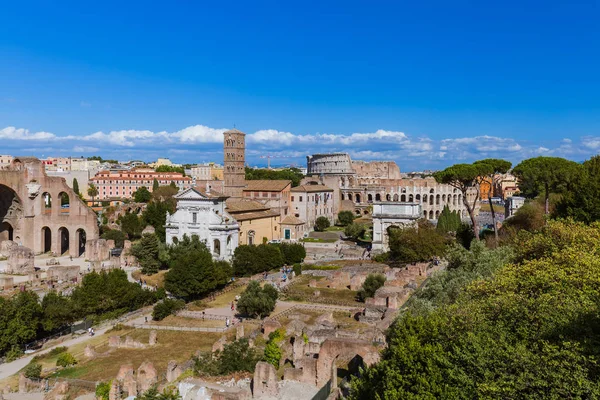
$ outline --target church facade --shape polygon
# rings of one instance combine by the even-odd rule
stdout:
[[[177,210],[173,215],[167,214],[166,229],[166,242],[170,245],[182,239],[185,234],[190,237],[194,235],[198,236],[200,240],[205,242],[215,259],[230,261],[239,241],[239,226],[237,222],[226,210],[225,201],[228,197],[216,192],[203,191],[198,188],[191,188],[179,193],[174,197],[177,201]]]

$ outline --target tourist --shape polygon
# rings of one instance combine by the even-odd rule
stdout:
[[[234,305],[234,301],[232,301],[231,304],[231,311],[234,311],[235,306]]]
[[[230,323],[229,318],[226,318],[226,328],[229,328]]]

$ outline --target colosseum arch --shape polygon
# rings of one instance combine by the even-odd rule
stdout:
[[[427,194],[424,194],[423,197],[423,204],[427,204]]]
[[[406,202],[406,195],[404,194],[402,194],[400,198],[401,203],[402,202]]]
[[[398,194],[394,194],[393,197],[393,201],[395,202],[399,201],[399,199]]]
[[[434,204],[439,205],[440,203],[440,194],[437,194],[436,197],[436,203]]]
[[[356,193],[355,196],[355,203],[360,204],[361,202],[361,198],[360,194]]]
[[[388,192],[388,194],[386,194],[386,201],[391,201],[391,196]]]
[[[424,210],[423,213],[424,214],[423,217],[424,219],[428,219],[428,214],[426,210]]]
[[[414,200],[413,194],[409,194],[408,199],[409,202],[413,202]]]
[[[440,212],[438,209],[435,213],[435,218],[438,219],[439,218]]]
[[[381,194],[377,193],[375,196],[375,200],[377,201],[381,201]]]
[[[372,202],[373,201],[373,197],[372,194],[369,193],[367,196],[367,198],[368,202]]]

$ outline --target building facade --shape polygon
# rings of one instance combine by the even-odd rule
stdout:
[[[166,228],[166,242],[170,245],[181,239],[186,235],[190,237],[195,235],[202,241],[204,241],[215,259],[226,260],[231,260],[235,249],[238,245],[239,239],[239,225],[231,215],[227,213],[225,203],[226,197],[220,194],[208,192],[204,192],[197,188],[190,188],[178,194],[174,197],[177,201],[177,209],[172,216],[167,213]]]
[[[431,220],[436,220],[446,204],[452,211],[456,211],[464,218],[468,217],[460,191],[449,185],[437,183],[432,176],[420,174],[404,174],[399,177],[399,170],[394,162],[386,161],[365,162],[361,161],[352,161],[349,155],[344,153],[320,154],[307,157],[309,176],[307,180],[317,179],[333,189],[334,211],[335,215],[343,210],[353,211],[357,215],[365,215],[369,213],[373,203],[382,201],[419,203],[421,207],[422,217]],[[477,193],[477,188],[471,188],[467,194],[467,199],[472,205]],[[475,212],[478,214],[480,204],[476,204]]]
[[[511,196],[506,199],[505,204],[505,218],[508,218],[514,215],[518,209],[522,207],[525,203],[525,198],[523,197],[515,196]]]
[[[291,207],[293,216],[305,222],[308,228],[311,229],[315,226],[316,219],[322,216],[328,219],[333,226],[336,214],[334,212],[333,189],[317,181],[310,181],[291,189]]]
[[[224,194],[234,199],[241,199],[243,195],[243,190],[245,186],[245,134],[239,130],[234,129],[223,132],[224,138],[224,184],[225,192]]]
[[[0,168],[7,167],[11,164],[14,158],[13,156],[9,155],[0,155]]]
[[[190,175],[193,179],[202,181],[211,180],[223,180],[223,166],[213,163],[208,163],[206,164],[201,164],[194,166],[190,169]]]
[[[372,215],[373,221],[373,227],[372,250],[375,252],[384,252],[389,250],[389,245],[388,228],[393,227],[402,228],[414,225],[418,219],[422,217],[421,204],[417,203],[395,202],[374,202]]]
[[[255,201],[249,200],[232,201],[228,199],[227,204],[227,212],[238,222],[239,228],[239,243],[246,245],[257,245],[269,240],[280,239],[281,234],[280,227],[281,217],[279,212],[272,210],[267,206]]]
[[[292,185],[291,180],[249,180],[245,182],[246,186],[243,190],[244,199],[249,199],[260,202],[274,211],[279,212],[282,218],[288,215],[290,204]]]
[[[95,184],[99,193],[96,200],[104,200],[118,198],[131,198],[136,190],[144,186],[151,192],[153,189],[153,185],[155,178],[161,187],[173,183],[181,190],[190,189],[192,180],[184,176],[180,173],[170,172],[156,172],[152,169],[142,169],[101,171],[89,181]]]

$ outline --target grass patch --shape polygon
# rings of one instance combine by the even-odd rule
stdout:
[[[201,327],[220,328],[225,326],[225,320],[214,320],[204,319],[206,320],[199,319],[182,317],[173,315],[170,315],[160,321],[149,321],[149,324],[153,325],[164,326],[192,327]]]
[[[162,288],[160,287],[164,287],[165,274],[169,271],[167,270],[162,270],[155,274],[151,275],[145,275],[141,273],[141,270],[136,270],[132,272],[132,277],[137,281],[141,280],[146,282],[147,285]]]
[[[337,270],[341,268],[341,266],[335,265],[316,265],[304,264],[302,267],[302,271],[315,270]]]
[[[491,206],[490,208],[490,204],[486,201],[480,203],[480,212],[491,212],[491,208],[493,208],[495,213],[504,215],[505,211],[505,207],[497,204],[493,204]]]
[[[345,227],[341,226],[337,226],[333,225],[335,226],[331,226],[325,229],[325,231],[331,231],[335,232],[340,231],[344,231]]]
[[[305,238],[301,239],[302,242],[309,243],[334,243],[338,240],[336,239],[328,239],[312,238],[308,237],[310,238]]]
[[[197,350],[210,351],[214,342],[220,338],[221,333],[202,332],[158,331],[158,345],[142,349],[113,349],[95,359],[87,361],[82,357],[77,359],[81,362],[77,366],[64,369],[56,373],[56,377],[75,378],[96,381],[114,379],[121,365],[131,363],[136,370],[141,363],[147,360],[153,363],[157,371],[165,371],[168,361],[173,360],[180,362],[188,360]],[[150,330],[136,329],[128,334],[135,339],[147,344]],[[108,348],[107,346],[96,349],[99,352]]]
[[[294,280],[288,287],[286,291],[286,296],[292,301],[312,302],[316,303],[321,302],[325,303],[331,301],[336,301],[359,306],[363,306],[365,304],[356,300],[357,292],[349,289],[335,289],[324,287],[325,282],[323,281],[324,277],[313,277],[309,275],[302,275]],[[317,288],[308,287],[309,280],[317,280]],[[314,293],[317,289],[321,294],[315,298]]]

